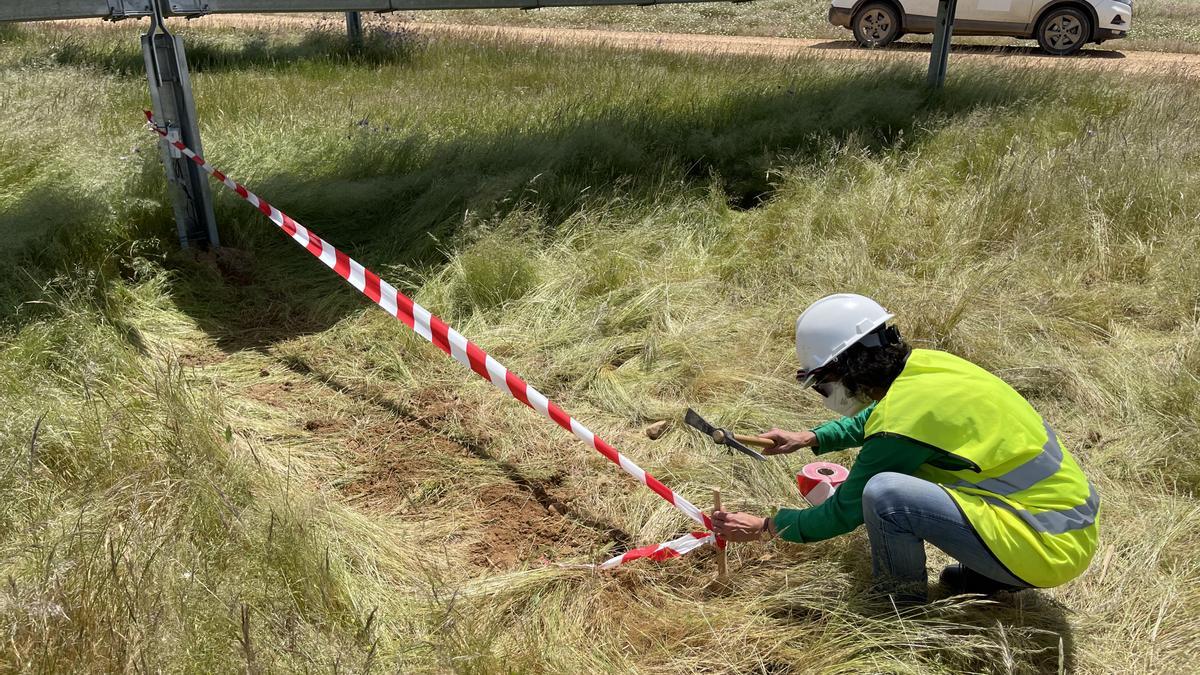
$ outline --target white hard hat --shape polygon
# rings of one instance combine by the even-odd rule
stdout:
[[[812,384],[814,377],[813,372],[827,365],[848,348],[895,316],[871,299],[858,294],[833,294],[817,300],[800,314],[796,322],[796,354],[801,367],[802,384],[806,387]]]

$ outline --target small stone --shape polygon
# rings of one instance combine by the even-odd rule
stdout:
[[[656,422],[645,429],[646,436],[655,441],[663,435],[670,425],[670,420],[661,420]]]

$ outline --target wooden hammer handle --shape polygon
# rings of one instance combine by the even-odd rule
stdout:
[[[744,444],[756,446],[764,448],[770,448],[775,446],[777,444],[773,440],[757,436],[752,436],[737,434],[732,434],[734,439]]]
[[[713,440],[718,443],[723,443],[727,437],[731,437],[741,443],[766,448],[775,447],[775,442],[769,439],[757,436],[750,436],[731,433],[717,428],[712,434]]]

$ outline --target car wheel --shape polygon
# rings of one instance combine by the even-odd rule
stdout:
[[[866,5],[856,14],[852,22],[852,28],[855,39],[862,47],[882,47],[886,46],[898,38],[901,32],[900,19],[896,10],[891,5],[878,2],[874,2]]]
[[[1053,55],[1069,55],[1078,52],[1092,37],[1091,18],[1080,10],[1073,7],[1052,8],[1040,21],[1036,36],[1039,45],[1043,51]]]

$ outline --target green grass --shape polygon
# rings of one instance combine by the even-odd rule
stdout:
[[[410,21],[578,28],[803,38],[848,41],[853,39],[849,31],[832,25],[827,20],[828,0],[756,0],[752,2],[636,7],[596,7],[548,8],[531,11],[514,9],[496,10],[464,10],[444,12],[416,12],[403,16]],[[1193,53],[1200,49],[1200,0],[1138,0],[1135,5],[1133,28],[1127,38],[1105,43],[1102,49],[1164,51]],[[1005,38],[957,37],[955,43],[1036,46],[1033,41]],[[929,43],[930,35],[915,35],[903,40]]]
[[[869,562],[863,532],[814,545],[745,545],[732,548],[733,592],[710,593],[710,553],[598,575],[545,563],[583,563],[685,531],[685,519],[596,455],[463,370],[354,293],[233,195],[216,192],[225,253],[180,255],[153,139],[138,122],[146,96],[133,29],[45,27],[0,32],[0,229],[9,243],[0,284],[0,449],[0,618],[6,630],[4,669],[180,671],[733,672],[1188,671],[1200,638],[1200,499],[1200,261],[1200,91],[1180,79],[958,67],[942,94],[926,93],[920,66],[727,58],[433,41],[375,32],[362,55],[349,54],[334,35],[188,29],[199,115],[210,160],[416,297],[657,476],[702,506],[716,484],[730,507],[758,511],[799,504],[792,475],[808,456],[755,465],[720,453],[677,425],[655,443],[640,433],[649,420],[678,419],[686,404],[739,429],[813,425],[825,412],[791,382],[793,316],[816,296],[844,289],[877,296],[919,345],[952,350],[1004,376],[1050,419],[1103,494],[1102,547],[1089,573],[1066,586],[995,603],[949,600],[901,617],[866,602]]]

